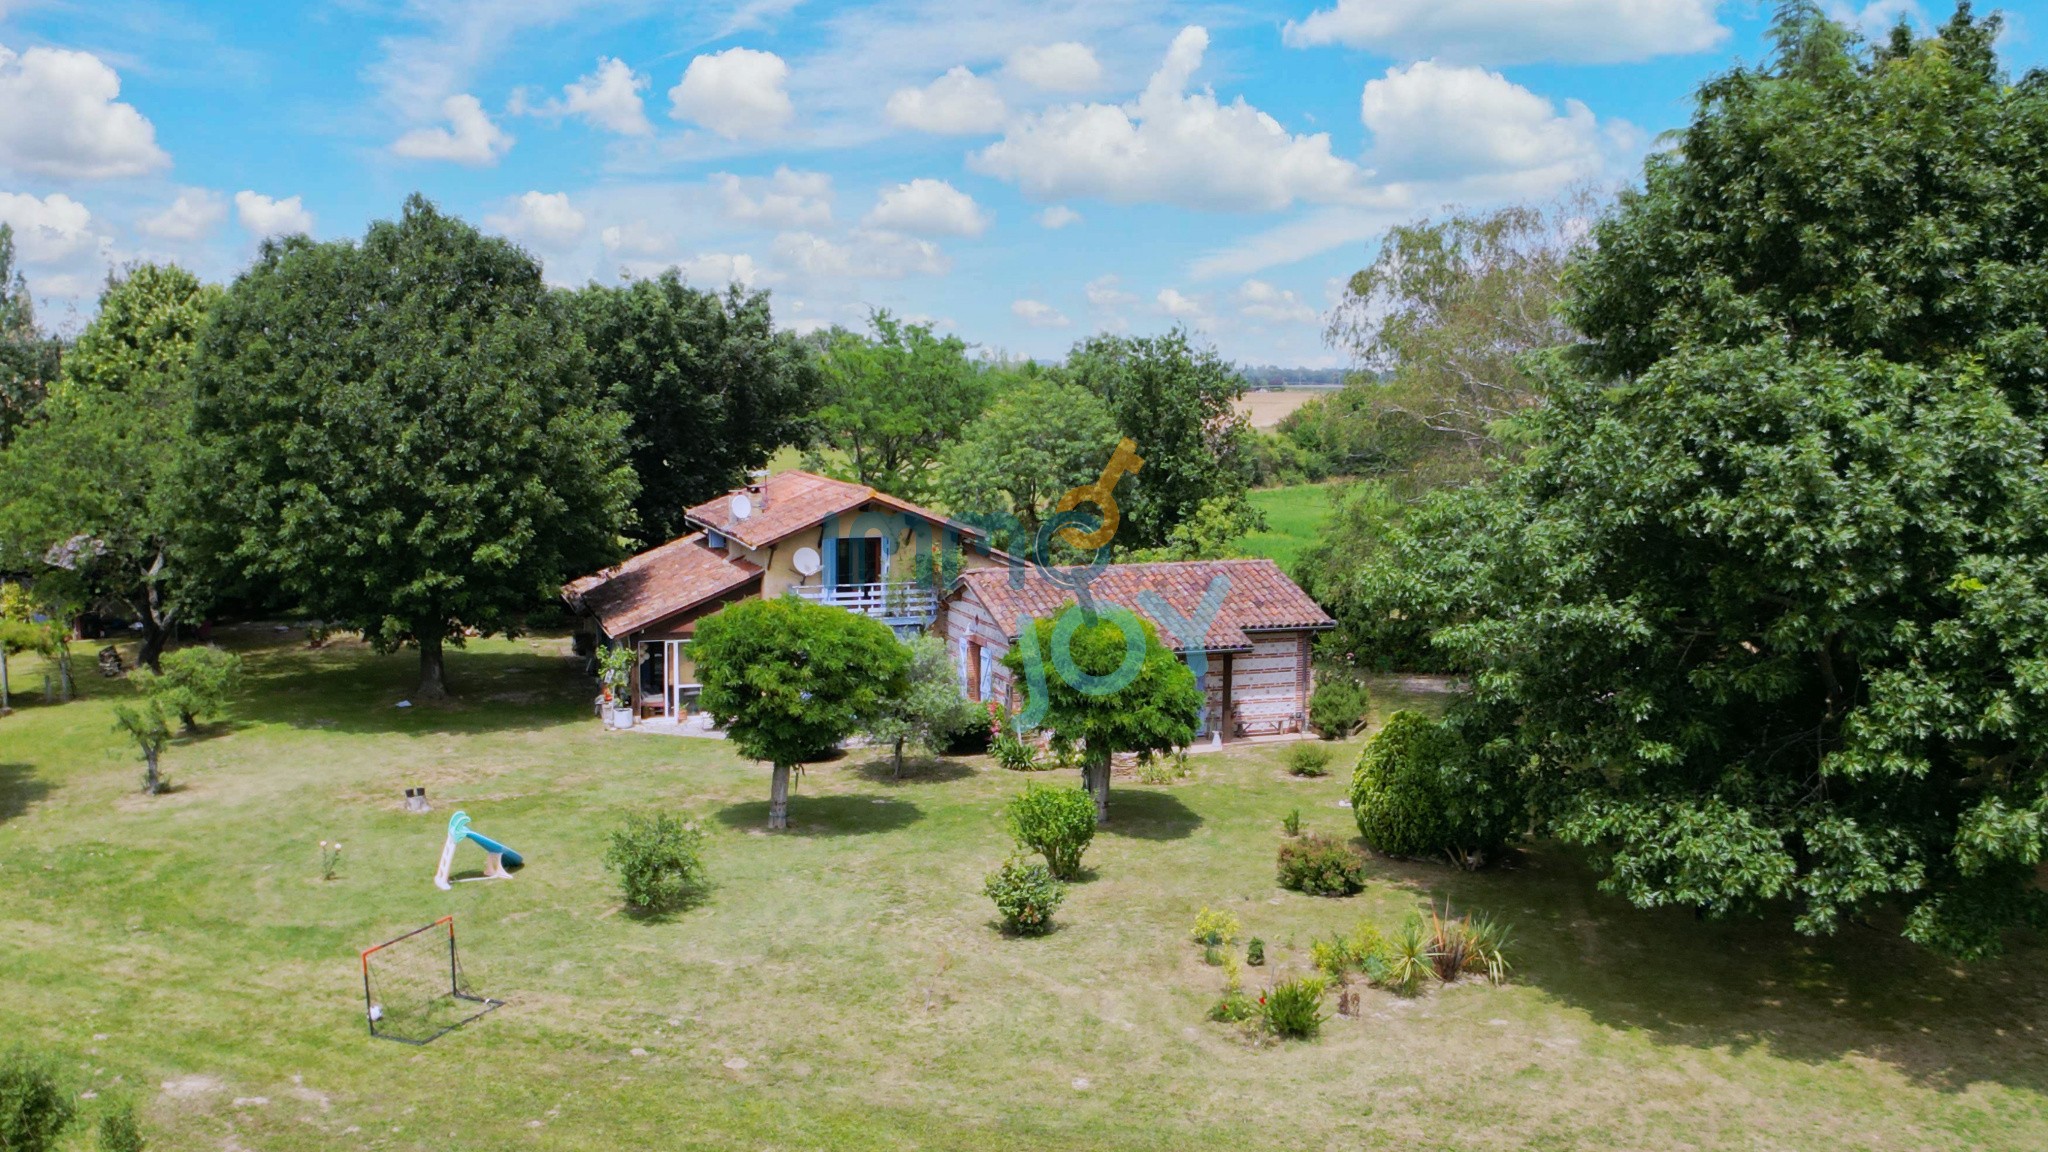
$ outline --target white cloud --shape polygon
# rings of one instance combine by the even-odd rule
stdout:
[[[568,245],[582,235],[587,223],[585,215],[572,205],[566,193],[547,193],[528,191],[514,201],[510,212],[485,217],[485,225],[502,233],[531,239],[557,246]]]
[[[774,53],[736,47],[714,54],[693,58],[680,82],[669,91],[673,118],[690,120],[728,139],[758,138],[775,134],[793,118],[794,108],[785,86],[789,76],[788,64]]]
[[[34,264],[57,264],[101,252],[109,240],[95,229],[93,216],[85,205],[61,193],[39,198],[29,194],[0,192],[0,222],[12,226],[17,250],[22,261]]]
[[[1498,73],[1425,61],[1389,69],[1384,77],[1366,83],[1361,98],[1361,117],[1374,139],[1368,155],[1383,180],[1438,181],[1489,178],[1505,185],[1498,190],[1513,194],[1538,194],[1596,174],[1602,163],[1600,132],[1592,111],[1579,101],[1567,101],[1562,116],[1549,100],[1510,82]]]
[[[1123,202],[1163,202],[1204,209],[1277,210],[1301,201],[1340,202],[1357,198],[1358,167],[1332,154],[1328,134],[1292,135],[1274,118],[1238,99],[1224,106],[1207,90],[1191,94],[1185,90],[1209,43],[1205,29],[1189,26],[1175,38],[1163,62],[1136,100],[1129,104],[1074,104],[1027,116],[999,140],[970,159],[971,167],[1018,183],[1028,194],[1045,199],[1092,195]]]
[[[821,172],[794,171],[782,165],[769,177],[742,177],[724,173],[714,178],[720,188],[725,215],[735,222],[760,224],[781,228],[805,228],[822,226],[831,223],[833,194],[831,176]]]
[[[975,75],[966,66],[956,66],[923,88],[908,87],[897,90],[887,101],[885,111],[889,118],[899,125],[934,134],[974,134],[992,132],[1000,129],[1008,114],[1007,106],[993,83]]]
[[[1069,319],[1055,308],[1043,302],[1033,299],[1019,299],[1012,302],[1011,313],[1030,326],[1036,328],[1055,328],[1064,327],[1069,324]]]
[[[653,128],[645,113],[641,90],[649,86],[649,81],[633,72],[630,66],[620,59],[600,57],[597,71],[565,86],[562,98],[531,109],[532,114],[557,117],[576,116],[595,126],[620,135],[644,136],[652,134]]]
[[[1719,0],[1338,0],[1336,5],[1284,26],[1283,41],[1293,47],[1341,44],[1395,57],[1436,57],[1499,64],[1539,61],[1586,62],[1638,61],[1659,55],[1702,52],[1719,45],[1729,34],[1714,18]]]
[[[1298,324],[1315,322],[1320,316],[1315,309],[1301,300],[1295,292],[1278,288],[1267,282],[1256,279],[1248,279],[1234,292],[1234,299],[1241,315],[1260,322]]]
[[[276,199],[247,190],[236,192],[234,199],[238,220],[245,229],[259,237],[312,232],[314,221],[312,215],[304,209],[301,196],[296,195],[282,199]]]
[[[1199,301],[1183,294],[1176,289],[1169,287],[1159,291],[1154,300],[1162,312],[1175,319],[1198,322],[1205,318],[1205,308]]]
[[[393,153],[414,159],[452,162],[469,166],[493,166],[511,147],[514,140],[491,120],[475,96],[465,94],[448,96],[439,106],[448,126],[415,129],[399,137],[392,145]]]
[[[153,125],[129,104],[116,101],[121,85],[117,72],[91,53],[37,47],[18,54],[0,45],[0,168],[30,175],[69,179],[101,179],[141,175],[168,166],[170,158],[156,143]]]
[[[1043,90],[1063,92],[1090,91],[1102,82],[1102,68],[1092,51],[1083,44],[1069,41],[1021,48],[1008,57],[1007,70],[1026,83]]]
[[[142,232],[159,239],[177,241],[197,240],[209,233],[226,218],[227,208],[224,199],[213,191],[201,188],[188,188],[181,191],[172,203],[160,212],[144,217],[140,223]]]
[[[1041,211],[1036,218],[1043,228],[1057,230],[1082,221],[1082,215],[1066,205],[1053,205]]]
[[[917,235],[979,236],[988,227],[989,219],[971,197],[944,181],[920,178],[884,190],[864,222],[873,227]]]
[[[845,243],[804,231],[786,232],[776,237],[771,250],[776,261],[795,272],[818,279],[898,279],[914,275],[942,275],[951,270],[950,261],[934,243],[886,231],[859,230]]]

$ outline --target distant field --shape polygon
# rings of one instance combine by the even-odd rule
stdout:
[[[1277,391],[1261,391],[1249,392],[1235,404],[1237,409],[1246,415],[1256,429],[1270,429],[1312,397],[1333,392],[1332,388],[1294,388]]]
[[[1267,530],[1247,535],[1240,544],[1253,555],[1272,558],[1291,573],[1297,557],[1317,539],[1332,511],[1331,497],[1336,488],[1329,484],[1307,484],[1254,490],[1250,495],[1251,502],[1267,517]]]

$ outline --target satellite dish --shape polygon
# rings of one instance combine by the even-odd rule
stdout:
[[[795,570],[800,574],[807,577],[818,574],[821,570],[821,558],[819,552],[809,547],[800,547],[794,554],[792,560]]]
[[[746,493],[735,493],[729,501],[729,507],[732,517],[736,520],[746,520],[751,516],[753,509],[752,501]]]

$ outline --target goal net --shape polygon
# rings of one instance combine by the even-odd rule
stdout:
[[[465,981],[457,948],[453,916],[445,916],[433,923],[363,951],[361,957],[368,1027],[372,1035],[420,1046],[502,1005],[502,1001],[476,994]]]

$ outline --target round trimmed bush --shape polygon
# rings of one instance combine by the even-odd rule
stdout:
[[[1467,865],[1505,839],[1504,820],[1486,818],[1479,793],[1486,786],[1469,771],[1466,749],[1454,731],[1420,713],[1404,710],[1393,715],[1367,746],[1354,773],[1351,792],[1354,815],[1364,841],[1380,852],[1395,856],[1426,858],[1448,855]]]

